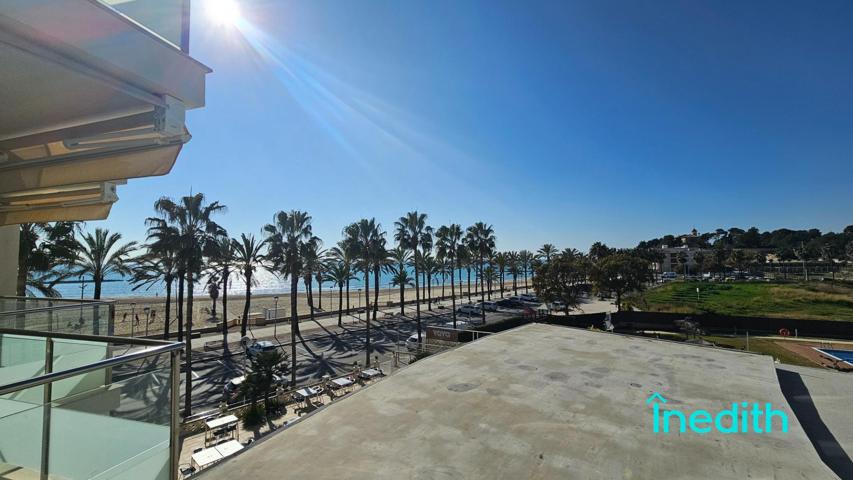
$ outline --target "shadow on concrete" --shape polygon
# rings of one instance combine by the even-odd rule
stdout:
[[[821,418],[808,389],[798,373],[777,369],[777,375],[783,394],[788,402],[807,436],[815,448],[823,462],[841,478],[848,479],[853,479],[853,463],[850,458]]]

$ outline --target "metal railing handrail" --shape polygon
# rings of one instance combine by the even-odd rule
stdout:
[[[5,334],[34,337],[47,338],[89,341],[122,345],[147,346],[152,346],[169,345],[181,342],[173,342],[143,337],[126,337],[103,335],[79,334],[75,333],[34,330],[5,328],[0,328],[0,336]]]
[[[65,304],[51,306],[39,307],[20,310],[16,310],[0,311],[0,316],[11,315],[18,315],[70,309],[78,309],[82,307],[88,307],[105,305],[108,306],[116,304],[114,300],[93,300],[83,299],[85,300],[76,299],[72,300],[68,299],[47,299],[40,297],[18,297],[0,296],[0,300],[4,299],[9,300],[21,301],[32,300],[61,302]]]
[[[155,346],[131,353],[94,362],[90,364],[72,368],[31,378],[0,386],[0,396],[18,391],[43,385],[86,373],[127,363],[152,356],[184,349],[183,343],[170,343]]]

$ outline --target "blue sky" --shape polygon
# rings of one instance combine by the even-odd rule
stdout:
[[[205,13],[207,0],[194,1],[191,54],[214,70],[207,80],[207,107],[187,114],[192,137],[169,176],[130,181],[119,189],[120,200],[104,225],[133,239],[144,238],[143,220],[160,194],[176,197],[198,190],[230,207],[220,221],[234,235],[259,232],[277,210],[302,209],[313,215],[315,231],[332,245],[347,222],[374,215],[388,230],[402,213],[415,209],[428,213],[431,224],[486,222],[494,224],[500,249],[535,248],[545,242],[585,249],[596,239],[615,246],[634,246],[638,241],[671,233],[736,226],[842,229],[853,221],[853,3],[844,1],[801,2],[595,1],[307,1],[238,0],[243,19],[235,26],[215,25]]]

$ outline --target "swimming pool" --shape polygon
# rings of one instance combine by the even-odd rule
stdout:
[[[843,361],[852,366],[853,366],[853,351],[849,350],[825,349],[815,349],[818,351],[836,360]]]

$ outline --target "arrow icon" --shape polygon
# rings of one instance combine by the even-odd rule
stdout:
[[[667,403],[667,401],[660,393],[656,392],[655,392],[651,395],[650,395],[646,401],[646,404],[649,404],[655,400],[659,401],[663,403]]]

